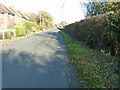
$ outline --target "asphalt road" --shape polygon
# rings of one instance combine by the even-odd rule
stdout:
[[[31,37],[16,41],[17,42],[10,43],[2,48],[2,87],[5,88],[67,88],[74,87],[74,80],[75,82],[74,75],[74,71],[71,65],[69,64],[66,49],[61,34],[58,29],[53,29],[53,30],[42,32],[31,36]]]

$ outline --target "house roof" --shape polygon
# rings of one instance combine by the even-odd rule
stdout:
[[[16,11],[22,16],[20,17],[25,18],[25,17],[20,11]]]
[[[8,9],[8,8],[1,4],[0,5],[0,13],[6,13],[14,15],[16,15]]]
[[[13,12],[14,12],[15,15],[19,15],[18,16],[30,21],[31,21],[30,17],[28,15],[21,13],[23,12],[18,11],[13,8],[8,8]]]
[[[16,15],[20,17],[22,17],[20,13],[18,13],[18,11],[13,8],[10,7],[9,9]]]
[[[0,3],[0,13],[4,13],[2,14],[7,13],[12,15],[16,15],[27,20],[31,21],[30,17],[28,15],[24,14],[19,11],[18,11],[13,8],[9,7],[9,8]]]
[[[24,14],[25,19],[31,21],[30,16],[29,18],[28,14],[24,13],[23,16]]]
[[[26,20],[31,21],[30,17],[26,14],[24,13],[19,12],[21,11],[17,11],[21,14],[22,18],[24,18]]]

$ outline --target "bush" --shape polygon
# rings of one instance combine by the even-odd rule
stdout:
[[[5,32],[4,35],[5,39],[11,39],[11,36],[7,33],[9,32]]]
[[[117,12],[111,12],[105,14],[94,16],[90,18],[86,18],[86,19],[79,21],[81,22],[76,22],[65,27],[64,27],[63,31],[67,32],[69,34],[74,37],[78,40],[84,42],[89,46],[92,48],[100,50],[104,50],[105,53],[109,53],[113,56],[118,54],[119,49],[118,49],[120,45],[119,46],[119,42],[118,40],[120,35],[118,35],[119,29],[119,27],[118,29],[120,22],[119,24],[120,18],[119,19],[120,11]],[[111,20],[112,17],[112,22]],[[110,14],[112,13],[112,15]]]
[[[27,30],[25,26],[15,26],[12,28],[16,30],[16,35],[17,37],[24,36],[27,34]]]
[[[4,35],[5,39],[11,39],[14,35],[15,34],[11,31],[9,32],[5,32]]]
[[[10,34],[12,38],[14,36],[14,32],[11,31]]]
[[[35,27],[35,23],[27,22],[26,22],[23,24],[26,28],[27,29],[31,31],[32,31],[32,27]]]
[[[35,32],[37,30],[42,30],[42,28],[35,24],[37,23],[33,22],[35,23],[29,22],[25,22],[23,25],[19,26],[15,26],[12,28],[16,30],[16,36],[19,37],[24,36],[28,33]]]
[[[36,29],[39,30],[43,31],[43,28],[39,26],[36,26]]]
[[[36,30],[42,30],[42,27],[38,26],[35,22],[26,22],[23,24],[26,28],[26,29],[30,31],[31,32],[36,32],[32,29],[34,28]]]

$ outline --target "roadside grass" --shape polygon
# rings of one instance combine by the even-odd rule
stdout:
[[[64,32],[61,31],[62,35],[64,39],[65,44],[68,52],[70,63],[74,66],[77,77],[77,88],[118,88],[118,61],[116,57],[107,56],[97,51],[93,50],[89,48],[83,43],[79,42],[73,38],[69,35]]]

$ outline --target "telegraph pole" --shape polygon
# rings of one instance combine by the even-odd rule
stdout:
[[[62,23],[64,20],[64,12],[65,0],[64,0],[61,7],[61,22],[60,27],[63,28]]]
[[[41,25],[41,12],[40,14],[40,27]]]
[[[64,17],[64,12],[65,0],[64,0],[62,5],[61,8],[61,21],[63,21]]]

